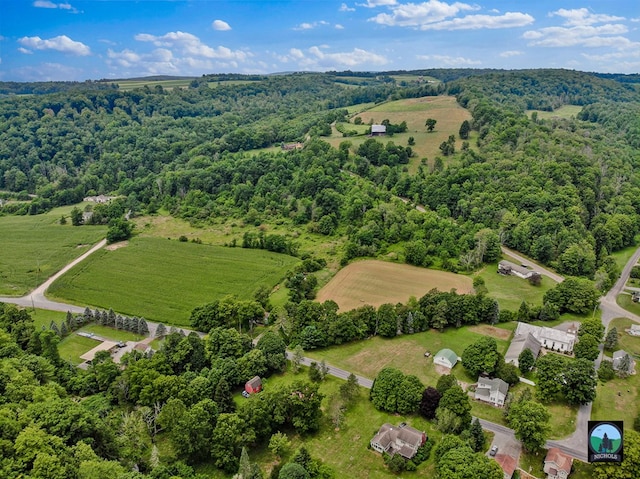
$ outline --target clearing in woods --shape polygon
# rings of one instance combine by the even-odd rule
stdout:
[[[317,300],[321,302],[332,300],[338,304],[340,311],[348,311],[367,304],[377,307],[386,303],[406,302],[412,296],[419,298],[435,287],[441,291],[448,291],[454,288],[460,293],[467,293],[473,290],[472,281],[469,277],[447,272],[376,260],[366,260],[353,263],[340,270],[318,293]]]
[[[450,134],[456,137],[456,151],[460,150],[462,142],[459,136],[459,129],[464,120],[471,120],[471,115],[469,111],[459,105],[454,96],[426,96],[428,97],[414,98],[387,102],[353,115],[361,118],[363,123],[368,125],[370,121],[377,124],[387,119],[393,124],[399,124],[405,120],[407,124],[407,132],[390,136],[378,137],[377,140],[385,144],[390,141],[397,145],[407,146],[408,138],[413,137],[416,144],[411,147],[415,155],[410,159],[409,171],[416,172],[422,158],[427,158],[431,165],[436,156],[443,156],[439,148],[442,142],[446,142]],[[351,137],[344,137],[335,128],[333,134],[327,141],[337,148],[342,141],[348,141],[352,143],[354,149],[370,137],[366,135]],[[424,124],[428,118],[432,118],[438,121],[433,132],[428,132]],[[471,132],[469,143],[471,148],[475,148],[475,132]],[[351,118],[351,124],[344,125],[347,130],[358,129]]]

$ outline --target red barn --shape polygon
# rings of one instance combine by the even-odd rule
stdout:
[[[257,393],[261,391],[262,389],[262,384],[261,379],[259,376],[255,376],[250,380],[246,382],[245,387],[245,391],[250,394]]]

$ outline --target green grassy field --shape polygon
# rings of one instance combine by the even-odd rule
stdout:
[[[317,433],[301,437],[291,430],[285,430],[292,444],[291,451],[282,459],[282,463],[288,462],[298,447],[304,444],[312,456],[319,459],[334,470],[335,477],[361,479],[369,478],[376,479],[386,479],[398,477],[386,468],[381,455],[368,448],[370,441],[383,423],[397,424],[404,422],[417,429],[426,431],[427,436],[438,441],[442,434],[435,430],[432,423],[418,416],[404,416],[377,411],[368,400],[368,390],[362,389],[356,403],[346,411],[344,422],[338,430],[331,422],[330,407],[331,402],[330,398],[338,393],[338,388],[344,381],[329,376],[320,384],[320,391],[325,397],[322,403],[324,413],[320,429]],[[277,458],[264,446],[253,449],[249,452],[251,461],[260,464],[262,471],[268,476]],[[304,367],[299,374],[288,373],[272,376],[263,383],[265,390],[298,380],[307,380],[307,371]],[[416,472],[403,472],[401,477],[409,479],[421,477],[434,477],[435,472],[432,458],[419,466]],[[196,471],[212,478],[220,479],[230,477],[210,465],[201,465]]]
[[[63,360],[68,361],[75,365],[82,363],[84,361],[79,357],[88,351],[99,345],[99,341],[74,334],[70,334],[59,342],[58,348],[60,356]]]
[[[73,207],[61,207],[42,215],[28,216],[8,216],[0,217],[0,285],[0,295],[11,296],[21,296],[33,289],[68,263],[86,251],[106,235],[106,226],[89,226],[75,227],[70,224],[69,213]],[[59,221],[62,215],[67,216],[67,225],[60,225]]]
[[[193,78],[187,78],[185,79],[161,80],[125,80],[116,82],[120,90],[125,91],[129,91],[146,86],[153,89],[156,86],[162,86],[163,89],[184,88],[188,88]]]
[[[618,295],[616,299],[618,305],[627,310],[635,314],[640,316],[640,303],[633,302],[630,294],[626,293],[621,293],[623,294]]]
[[[616,264],[620,270],[624,267],[631,257],[636,250],[639,237],[636,237],[636,245],[628,247],[610,254],[616,262]]]
[[[533,286],[526,280],[513,276],[505,276],[497,273],[497,263],[493,263],[487,265],[475,275],[482,277],[488,290],[488,295],[497,300],[501,309],[505,309],[517,311],[523,300],[532,305],[542,305],[542,300],[545,292],[556,285],[554,281],[543,275],[541,284],[538,286]]]
[[[582,106],[570,105],[565,105],[555,110],[550,112],[549,111],[531,110],[527,111],[530,117],[533,112],[537,112],[539,120],[540,119],[565,118],[566,119],[574,117],[582,110]]]
[[[379,123],[388,118],[391,123],[398,124],[405,120],[408,128],[407,132],[379,138],[384,143],[391,141],[397,145],[407,146],[409,137],[413,137],[416,143],[411,147],[415,154],[408,165],[409,171],[416,172],[423,158],[427,158],[431,164],[436,156],[441,156],[439,145],[451,135],[456,136],[456,150],[460,149],[462,142],[458,134],[461,123],[465,120],[471,120],[471,115],[467,110],[458,105],[454,97],[438,96],[392,101],[383,103],[353,114],[353,117],[359,116],[366,125],[370,122]],[[325,140],[336,148],[341,142],[346,140],[352,143],[354,150],[369,137],[365,135],[345,138],[334,128],[333,135]],[[427,118],[433,118],[437,120],[435,130],[430,133],[426,131],[425,122]],[[469,140],[470,148],[475,148],[473,131]],[[346,124],[346,130],[357,129],[356,125]]]
[[[443,348],[451,348],[460,356],[465,348],[482,337],[482,334],[467,327],[457,329],[449,328],[442,333],[434,330],[388,339],[377,337],[365,340],[319,350],[308,351],[304,354],[319,361],[323,359],[330,364],[366,377],[374,379],[380,370],[386,367],[394,367],[406,373],[416,375],[426,386],[435,386],[439,375],[434,368],[433,355]],[[496,328],[497,334],[502,335],[504,339],[496,338],[499,353],[505,354],[508,345],[508,339],[512,331]],[[452,372],[459,380],[466,383],[475,382],[478,378],[470,378],[459,363]],[[425,351],[429,351],[433,354],[428,358],[424,358]]]
[[[48,292],[51,297],[78,304],[104,308],[111,308],[120,313],[178,326],[187,326],[191,310],[195,307],[227,295],[234,295],[242,299],[250,299],[259,285],[275,286],[298,260],[289,256],[276,254],[261,250],[252,250],[187,243],[156,238],[135,238],[124,247],[113,250],[104,249],[96,253],[70,271],[53,284]]]
[[[640,389],[640,374],[635,374],[625,378],[616,378],[605,383],[598,383],[597,395],[593,405],[591,420],[622,420],[630,427],[640,410],[637,400]],[[636,323],[626,318],[617,318],[611,322],[609,328],[617,327],[619,339],[618,348],[624,350],[634,357],[636,361],[640,362],[640,337],[634,337],[625,332],[625,329]],[[636,370],[640,368],[637,363]]]

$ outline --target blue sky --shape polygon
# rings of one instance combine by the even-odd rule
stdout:
[[[566,68],[586,71],[636,73],[640,71],[640,4],[639,0],[574,1],[552,0],[482,0],[475,2],[428,0],[349,0],[235,1],[213,0],[136,1],[122,0],[0,0],[0,81],[78,80],[159,75],[199,76],[206,73],[260,73],[339,70],[372,71],[431,68]]]

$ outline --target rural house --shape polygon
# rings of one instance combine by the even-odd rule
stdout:
[[[625,350],[619,350],[614,352],[612,356],[613,360],[613,369],[616,371],[621,371],[625,364],[623,363],[625,356],[628,356],[629,364],[628,370],[624,372],[631,374],[635,373],[635,366],[636,362]]]
[[[533,353],[534,359],[538,357],[540,350],[542,346],[539,340],[529,330],[518,333],[517,329],[505,355],[505,362],[514,364],[515,366],[519,367],[519,356],[525,349],[529,349]]]
[[[577,330],[574,325],[565,331],[553,328],[536,326],[526,323],[518,322],[514,335],[514,342],[517,338],[526,337],[530,334],[539,342],[542,347],[554,351],[572,353],[576,340]],[[519,351],[516,355],[517,348],[522,346],[516,343],[513,350],[511,344],[505,356],[505,362],[513,362],[514,355],[516,359],[519,355]],[[536,351],[530,347],[534,355],[536,357]],[[523,345],[520,351],[524,349]]]
[[[397,453],[406,459],[412,459],[417,452],[418,448],[426,442],[426,434],[403,423],[398,426],[394,426],[388,423],[384,423],[370,442],[371,447],[375,450],[381,453],[387,453],[392,456]]]
[[[544,471],[547,475],[547,479],[565,479],[570,475],[572,464],[573,459],[569,456],[565,454],[557,448],[550,448],[544,461]]]
[[[503,471],[503,479],[511,479],[516,469],[517,469],[518,461],[515,457],[505,454],[497,454],[494,459],[499,464]]]
[[[386,125],[375,125],[375,124],[371,126],[371,136],[384,136],[386,133]]]
[[[458,361],[458,356],[455,352],[448,348],[444,348],[437,353],[434,357],[434,363],[445,367],[451,369],[455,366]]]
[[[479,377],[475,393],[475,399],[483,401],[494,405],[498,407],[503,407],[508,392],[509,386],[506,382],[498,378],[492,379],[481,377]]]
[[[250,394],[259,393],[262,389],[262,384],[261,379],[259,376],[255,376],[250,380],[246,382],[245,387],[245,391]]]
[[[501,260],[498,265],[498,273],[505,275],[514,275],[519,277],[523,279],[528,279],[538,272],[531,270],[523,266],[504,260]]]

